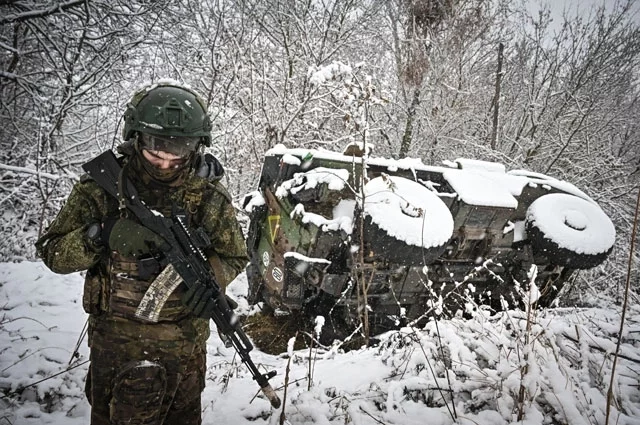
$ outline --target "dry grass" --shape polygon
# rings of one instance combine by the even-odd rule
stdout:
[[[296,332],[303,331],[309,331],[307,321],[301,314],[293,313],[289,315],[279,316],[275,316],[267,314],[256,314],[243,318],[243,326],[244,330],[250,337],[257,348],[266,353],[275,355],[287,352],[287,346],[289,339],[296,335]],[[295,350],[306,348],[305,338],[297,338],[294,348]]]

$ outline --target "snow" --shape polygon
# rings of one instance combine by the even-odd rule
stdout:
[[[375,149],[375,145],[371,143],[364,143],[360,141],[351,141],[350,143],[346,144],[342,152],[343,155],[350,156],[348,155],[354,156],[354,155],[359,157],[371,155]]]
[[[457,165],[458,163],[458,168],[468,170],[478,170],[490,172],[504,173],[506,172],[506,168],[504,164],[493,162],[484,161],[472,159],[463,158],[459,158],[454,161]]]
[[[0,163],[0,170],[6,170],[12,172],[19,173],[17,174],[23,173],[33,175],[37,175],[42,178],[46,178],[52,180],[58,180],[62,176],[49,173],[41,172],[39,170],[26,167],[18,167]]]
[[[517,221],[514,223],[514,232],[513,243],[518,242],[527,239],[526,232],[526,222],[522,220],[523,221]]]
[[[504,185],[496,185],[493,179],[485,173],[470,171],[460,172],[456,170],[449,170],[444,172],[444,177],[451,185],[462,201],[470,205],[477,205],[517,209],[518,202],[510,192]]]
[[[244,201],[245,204],[244,209],[247,213],[251,213],[253,210],[253,208],[266,204],[265,200],[260,191],[253,191],[245,196]]]
[[[190,91],[198,95],[198,97],[203,98],[195,89],[185,82],[170,78],[161,78],[154,82],[147,81],[140,84],[129,96],[129,98],[133,98],[140,90],[150,91],[160,86],[171,86],[180,87]]]
[[[342,169],[332,169],[323,167],[319,167],[303,173],[296,173],[293,178],[280,184],[276,191],[276,196],[281,199],[285,197],[290,193],[295,194],[301,191],[315,188],[319,185],[326,184],[328,189],[338,191],[344,189],[349,176],[348,170]]]
[[[141,125],[158,130],[162,130],[163,128],[163,127],[157,124],[153,123],[148,123],[143,121],[139,121]]]
[[[287,180],[280,184],[276,190],[276,196],[281,199],[291,194],[296,194],[305,190],[315,189],[320,185],[325,184],[328,190],[337,191],[343,190],[346,186],[349,175],[348,170],[342,169],[334,169],[319,167],[303,173],[295,173],[292,179]],[[349,234],[352,232],[353,222],[354,203],[348,200],[343,200],[334,208],[332,220],[316,213],[306,212],[303,204],[297,204],[291,212],[290,215],[292,219],[299,217],[302,223],[311,223],[325,231],[330,230],[341,230]],[[257,198],[262,198],[258,192],[254,192],[258,194],[252,197],[246,209],[259,205],[260,200],[253,201]],[[296,159],[296,157],[284,155],[283,159],[287,157]]]
[[[314,321],[315,325],[314,330],[314,335],[315,335],[318,340],[321,334],[322,330],[322,329],[325,323],[325,320],[324,316],[317,316]]]
[[[410,245],[428,248],[441,246],[447,242],[453,233],[453,218],[447,206],[432,192],[420,184],[404,178],[393,176],[381,176],[371,180],[364,186],[365,200],[365,213],[382,229],[389,235]]]
[[[282,409],[273,409],[262,396],[247,370],[214,333],[208,341],[208,365],[203,402],[203,424],[279,424],[280,410],[284,409],[287,424],[400,424],[471,425],[566,423],[571,424],[604,424],[606,398],[620,322],[620,312],[614,308],[572,309],[541,310],[530,316],[530,335],[527,335],[527,313],[511,311],[492,316],[481,310],[472,318],[431,321],[423,329],[407,328],[381,335],[377,346],[345,352],[335,347],[294,350],[293,345],[282,355],[268,355],[255,348],[251,354],[254,362],[265,370],[276,370],[279,374],[270,381],[281,398],[289,361],[287,398]],[[0,387],[4,395],[0,400],[0,424],[25,425],[45,424],[76,425],[89,423],[90,408],[83,394],[88,355],[87,342],[80,343],[77,357],[72,355],[86,319],[81,306],[82,276],[78,273],[63,276],[51,273],[41,262],[0,263]],[[621,425],[640,425],[640,307],[634,304],[628,312],[615,375],[614,398],[610,423]],[[239,302],[239,313],[251,314],[246,298],[247,284],[244,273],[229,288],[230,295]],[[520,406],[524,417],[518,421]],[[320,329],[322,319],[318,319],[316,329]],[[521,386],[525,391],[519,400]]]
[[[318,227],[323,231],[334,231],[341,230],[348,234],[352,233],[353,221],[352,216],[335,216],[334,219],[328,219],[321,215],[309,212],[306,212],[303,204],[297,204],[289,215],[293,219],[299,218],[302,223],[305,224],[310,223]]]
[[[595,203],[589,196],[572,184],[543,174],[524,170],[512,170],[507,172],[508,177],[509,176],[518,178],[513,180],[514,184],[512,188],[514,195],[518,196],[521,192],[524,186],[520,186],[517,182],[531,184],[540,184],[548,190],[555,189],[566,192],[590,202]]]
[[[330,264],[332,263],[328,260],[323,258],[315,258],[306,256],[296,252],[287,252],[282,256],[286,257],[284,258],[291,257],[303,262],[309,263]]]
[[[535,200],[528,209],[527,220],[541,230],[546,237],[562,247],[575,252],[594,255],[606,252],[614,245],[616,233],[614,225],[604,212],[598,206],[580,198],[564,194],[549,194]]]
[[[334,208],[332,212],[333,216],[333,222],[339,226],[337,228],[343,231],[347,234],[351,234],[353,227],[353,219],[355,212],[356,202],[355,200],[343,199]]]
[[[505,166],[497,163],[462,158],[445,162],[446,167],[425,166],[420,159],[406,158],[399,160],[366,157],[366,163],[370,166],[382,166],[393,172],[400,170],[410,170],[418,181],[416,171],[421,170],[440,173],[453,189],[454,194],[440,194],[432,182],[414,182],[396,177],[376,178],[366,184],[365,191],[368,198],[364,209],[371,219],[390,235],[411,245],[428,247],[441,246],[449,239],[453,231],[453,220],[447,207],[437,198],[454,196],[468,205],[513,209],[518,209],[518,198],[526,187],[540,188],[549,193],[541,195],[527,210],[527,222],[533,223],[550,239],[561,247],[578,253],[591,255],[609,252],[614,243],[616,234],[614,225],[594,200],[571,184],[542,174],[519,170],[506,171]],[[343,190],[349,177],[348,166],[343,169],[313,168],[303,173],[296,173],[293,178],[280,184],[275,194],[280,198],[324,184],[331,190]],[[265,155],[282,155],[283,161],[298,165],[304,160],[308,167],[312,167],[313,160],[328,160],[338,164],[354,164],[354,157],[321,150],[290,149],[278,144]],[[303,223],[313,223],[326,229],[342,229],[349,233],[353,221],[342,210],[339,222],[314,214],[305,212],[302,204],[298,204],[291,213],[292,217],[301,216]],[[503,230],[505,234],[513,232],[513,242],[526,239],[525,222],[519,221],[506,226]],[[397,192],[388,188],[399,185],[407,187]],[[558,194],[553,191],[561,191],[567,194]]]
[[[292,155],[286,154],[282,156],[282,162],[286,164],[294,165],[298,166],[301,165],[302,161],[298,158]]]
[[[550,192],[554,189],[571,194],[592,203],[596,204],[589,196],[572,184],[540,173],[536,173],[524,170],[513,170],[504,172],[505,168],[502,164],[463,158],[459,158],[454,161],[444,161],[444,166],[427,166],[418,158],[405,158],[397,160],[377,157],[368,157],[366,161],[368,165],[386,167],[391,173],[400,170],[408,170],[414,173],[419,170],[437,173],[442,173],[460,197],[466,202],[472,205],[513,208],[517,208],[517,201],[514,197],[519,197],[526,186],[541,186]],[[314,158],[352,164],[355,157],[324,150],[315,150],[294,148],[289,150],[281,143],[266,152],[266,156],[286,155],[290,164],[290,156],[310,161]]]
[[[336,61],[326,66],[320,67],[311,66],[308,71],[309,83],[313,86],[318,86],[324,84],[328,81],[337,79],[339,77],[344,77],[349,80],[352,76],[352,69],[350,66],[338,61]]]

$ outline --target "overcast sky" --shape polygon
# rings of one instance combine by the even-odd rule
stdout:
[[[614,6],[615,4],[624,2],[626,0],[528,0],[533,10],[535,10],[542,4],[548,3],[554,15],[554,21],[561,22],[562,14],[564,10],[568,11],[570,16],[574,15],[577,10],[582,14],[586,14],[593,8],[604,4],[610,11]],[[640,0],[633,0],[635,13],[634,18],[635,22],[640,23]]]

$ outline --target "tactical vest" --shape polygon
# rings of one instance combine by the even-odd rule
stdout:
[[[138,263],[136,259],[123,257],[113,250],[110,256],[110,272],[108,302],[108,312],[113,315],[133,320],[140,320],[135,315],[136,310],[147,290],[157,275],[153,274],[150,278],[146,279],[141,278]],[[188,313],[181,300],[186,288],[181,284],[170,296],[160,312],[159,321],[178,321],[186,317]]]
[[[83,298],[83,307],[87,313],[97,315],[106,314],[132,320],[141,321],[134,314],[148,288],[160,272],[159,264],[153,260],[146,262],[145,270],[141,270],[142,263],[136,258],[122,256],[115,251],[111,251],[107,261],[88,272],[85,281],[85,288]],[[184,187],[169,195],[161,194],[159,199],[151,194],[143,191],[139,194],[150,207],[166,216],[170,215],[175,204],[186,212],[188,221],[196,224],[201,220],[198,216],[199,209],[207,184],[203,179],[194,178]],[[183,319],[189,315],[181,300],[186,288],[182,283],[169,297],[160,313],[158,322],[174,322]],[[107,210],[111,211],[110,215],[117,215],[117,201],[110,199]],[[153,270],[150,274],[149,269]]]

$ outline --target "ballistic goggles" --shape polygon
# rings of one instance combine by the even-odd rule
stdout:
[[[143,133],[141,135],[141,148],[150,151],[161,151],[173,154],[181,158],[187,158],[196,151],[201,141],[201,137],[175,136],[159,136]]]

